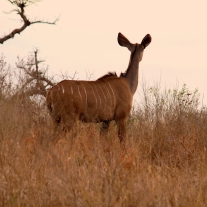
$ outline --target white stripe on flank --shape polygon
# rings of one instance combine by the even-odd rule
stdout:
[[[61,86],[63,94],[64,94],[64,88],[62,84],[61,85]]]
[[[100,104],[99,109],[101,106],[101,99],[97,90],[95,86],[96,93],[98,94],[98,95],[100,102]]]
[[[73,89],[71,85],[71,93],[73,97]],[[71,99],[73,103],[73,98],[71,98]]]
[[[87,107],[87,94],[85,86],[84,87],[83,83],[80,82],[81,84],[84,88],[86,99],[86,109]]]
[[[101,89],[102,92],[105,100],[107,100],[102,89],[100,85],[98,84],[100,89]]]
[[[101,86],[98,84],[100,89],[101,89],[102,92],[105,100],[104,110],[107,103],[107,100],[105,96]]]
[[[58,90],[60,90],[60,88],[59,84],[57,84]]]
[[[97,108],[97,99],[92,86],[90,83],[91,82],[88,82],[92,89],[93,94],[95,98],[96,104],[96,110]]]
[[[115,106],[115,95],[110,83],[107,81],[106,81],[109,85],[112,91],[114,100],[114,108]]]
[[[73,89],[71,85],[71,92],[73,96]]]
[[[82,98],[79,87],[77,84],[79,94],[81,99],[82,102]]]
[[[112,110],[113,105],[110,93],[106,84],[104,83],[103,83],[107,91],[107,93],[109,97],[110,103],[111,101],[111,108]]]

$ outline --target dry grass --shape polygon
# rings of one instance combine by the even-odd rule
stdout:
[[[114,123],[111,123],[109,134],[105,137],[99,137],[99,124],[87,124],[79,123],[77,129],[66,135],[54,135],[49,119],[46,113],[30,103],[22,103],[18,100],[2,100],[0,104],[1,108],[0,117],[0,206],[72,206],[116,206],[146,206],[151,207],[162,206],[192,206],[196,207],[207,206],[207,113],[205,109],[197,110],[195,105],[191,104],[187,106],[180,104],[178,98],[170,99],[164,94],[154,94],[150,96],[145,93],[146,96],[142,105],[136,108],[129,120],[127,130],[127,151],[123,153],[120,148]],[[163,103],[163,98],[169,102]],[[189,94],[182,97],[187,99]]]

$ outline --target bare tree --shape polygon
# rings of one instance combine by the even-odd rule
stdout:
[[[37,56],[38,52],[37,48],[34,52],[34,56],[29,56],[26,62],[22,59],[20,59],[18,58],[17,68],[21,69],[23,72],[23,77],[18,82],[22,83],[21,87],[20,85],[17,94],[26,95],[26,96],[41,95],[45,97],[46,97],[47,89],[55,84],[51,77],[50,79],[46,76],[47,68],[39,69],[39,64],[45,61],[41,60],[38,60]]]
[[[41,0],[8,0],[11,4],[15,6],[15,9],[11,11],[13,12],[17,12],[17,13],[21,18],[23,22],[23,25],[19,28],[14,29],[12,32],[7,35],[6,35],[1,38],[0,39],[0,44],[2,44],[6,41],[12,38],[17,34],[19,34],[29,26],[33,24],[39,23],[50,24],[55,25],[58,20],[58,18],[56,18],[53,22],[38,20],[34,21],[30,21],[26,15],[25,14],[25,9],[26,7],[36,3],[40,1]]]

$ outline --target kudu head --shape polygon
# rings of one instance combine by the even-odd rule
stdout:
[[[147,34],[143,39],[140,45],[139,43],[132,44],[123,34],[119,33],[118,36],[118,42],[120,46],[122,46],[126,47],[130,50],[132,55],[133,55],[137,58],[138,58],[139,63],[142,59],[144,49],[149,45],[151,41],[151,37],[150,34]]]

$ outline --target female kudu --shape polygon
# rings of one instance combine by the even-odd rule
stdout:
[[[76,119],[86,122],[102,122],[102,130],[107,131],[109,126],[110,121],[115,120],[118,126],[118,135],[120,142],[124,143],[126,135],[126,121],[129,115],[132,105],[132,100],[138,84],[138,77],[139,63],[142,59],[144,49],[151,43],[151,37],[148,33],[142,40],[141,44],[133,44],[123,35],[119,32],[118,37],[118,43],[122,46],[127,47],[131,53],[129,65],[125,73],[121,73],[120,78],[114,73],[110,73],[94,81],[85,81],[63,80],[51,88],[48,92],[46,100],[47,102],[47,106],[54,121],[59,125],[61,124],[64,128],[71,129]]]

